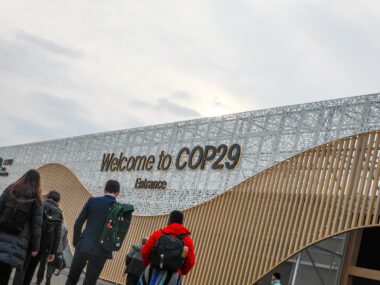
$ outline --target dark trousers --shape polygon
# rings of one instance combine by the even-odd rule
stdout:
[[[12,266],[8,264],[0,262],[0,285],[7,285],[9,281],[12,270]]]
[[[52,262],[47,263],[46,276],[46,283],[44,284],[49,285],[50,285],[51,279],[53,275],[55,268],[54,261]]]
[[[98,278],[103,268],[106,261],[106,257],[89,254],[81,252],[76,250],[72,261],[67,281],[66,280],[66,285],[73,285],[77,283],[84,268],[87,263],[87,268],[83,285],[95,285]]]
[[[46,267],[48,254],[42,256],[39,262],[39,268],[37,274],[37,282],[40,283],[41,283],[44,277],[45,269]]]
[[[42,252],[40,251],[37,256],[33,257],[30,258],[28,264],[26,265],[23,285],[27,285],[31,284],[32,279],[36,268],[39,263],[40,263],[40,267],[38,271],[37,278],[37,282],[41,283],[43,279],[45,269],[46,265],[46,261],[49,254],[48,252],[44,251]]]
[[[20,269],[16,269],[13,279],[13,283],[11,284],[15,285],[18,285],[23,284],[24,272],[25,274],[24,268],[18,268]],[[24,264],[26,264],[26,260],[25,259]]]
[[[127,274],[126,283],[126,285],[136,285],[138,284],[139,276],[138,276],[131,274]]]

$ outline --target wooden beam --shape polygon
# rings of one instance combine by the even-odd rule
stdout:
[[[350,266],[349,271],[349,275],[352,276],[379,281],[380,281],[380,271],[371,269],[353,266]]]

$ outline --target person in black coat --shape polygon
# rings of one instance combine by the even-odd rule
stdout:
[[[98,242],[105,220],[110,209],[116,202],[116,198],[120,192],[120,186],[118,181],[114,180],[108,180],[105,186],[104,193],[105,195],[101,197],[91,197],[86,203],[76,221],[74,227],[73,246],[75,247],[75,251],[66,283],[66,285],[76,284],[84,267],[87,265],[86,275],[83,284],[86,285],[91,285],[95,284],[102,270],[107,259],[112,259],[112,252],[101,247]],[[81,229],[86,221],[86,226],[84,230]]]
[[[66,226],[62,223],[60,240],[56,255],[54,261],[52,262],[47,263],[46,277],[46,281],[45,285],[49,285],[51,284],[51,280],[56,269],[57,268],[62,269],[60,266],[62,265],[62,261],[63,259],[65,266],[66,264],[63,255],[64,250],[67,248],[68,243],[67,238],[67,234],[68,232]],[[60,270],[58,273],[59,274]]]
[[[0,197],[0,284],[4,285],[8,284],[12,268],[21,269],[24,263],[29,245],[31,250],[31,255],[36,256],[39,251],[41,233],[42,217],[43,213],[41,203],[41,193],[40,176],[37,170],[32,169],[28,171],[19,179],[14,183],[7,187]]]
[[[43,281],[46,266],[46,262],[53,262],[59,245],[60,240],[63,217],[62,213],[59,207],[60,195],[58,191],[51,191],[47,194],[46,199],[43,203],[43,221],[41,235],[40,251],[38,255],[34,257],[31,257],[27,260],[26,265],[25,274],[23,280],[23,285],[29,285],[31,282],[37,265],[40,264],[37,276],[37,284],[39,284]]]

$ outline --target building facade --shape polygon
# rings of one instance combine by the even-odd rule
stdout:
[[[319,284],[334,284],[344,276],[351,276],[349,269],[343,270],[348,237],[345,233],[354,229],[378,226],[378,220],[368,217],[378,212],[378,197],[374,182],[377,172],[380,119],[380,94],[368,95],[236,114],[154,126],[0,148],[2,163],[0,185],[3,189],[30,168],[40,168],[45,188],[59,189],[63,194],[63,207],[70,226],[87,197],[101,194],[105,181],[110,178],[120,180],[122,188],[121,200],[135,205],[136,211],[135,221],[125,243],[126,248],[154,229],[164,225],[167,214],[174,209],[184,209],[197,247],[198,265],[184,282],[190,284],[252,284],[259,281],[280,265],[291,264],[287,282],[297,282],[296,266],[311,264],[315,269],[328,267],[332,282]],[[335,249],[321,245],[315,251],[341,256],[340,263],[330,263],[324,258],[313,259],[311,253],[303,250],[333,236],[338,241]],[[103,278],[122,283],[114,271],[122,271],[123,257],[122,251],[105,270]],[[371,183],[365,182],[364,176],[352,172],[353,168],[367,171],[365,178],[371,177]],[[359,201],[355,187],[360,190],[366,201]],[[325,280],[324,274],[317,270],[317,279]],[[373,212],[365,212],[365,208],[374,208]],[[328,208],[335,209],[334,213],[329,213]]]
[[[94,195],[102,194],[104,181],[110,178],[114,178],[120,181],[123,188],[122,200],[136,204],[136,214],[145,215],[165,214],[174,209],[186,209],[212,199],[248,178],[298,153],[336,139],[372,130],[380,129],[380,94],[369,95],[248,112],[218,117],[201,119],[90,135],[19,145],[0,148],[0,157],[6,160],[13,160],[13,164],[6,167],[9,175],[0,177],[0,188],[4,188],[31,167],[36,168],[48,163],[60,163],[71,169],[87,189]],[[102,171],[103,161],[110,162],[111,158],[119,161],[124,158],[123,165],[127,169],[111,171],[112,166],[105,163]],[[145,182],[145,180],[162,182],[157,187],[165,183],[165,189],[158,189],[149,184],[147,188],[137,181]],[[206,156],[210,157],[216,151],[214,158],[196,164],[200,155]],[[194,150],[192,158],[194,169],[190,169],[189,160],[190,152]],[[183,170],[176,166],[176,161],[180,155],[180,167],[187,163]],[[145,157],[145,166],[152,166],[150,170],[142,168],[143,162],[141,157]],[[150,164],[146,163],[149,157],[155,161]],[[238,157],[235,151],[240,151]]]

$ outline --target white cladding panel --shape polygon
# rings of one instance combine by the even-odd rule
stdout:
[[[109,132],[7,147],[0,147],[0,157],[4,159],[14,159],[13,165],[7,167],[9,177],[0,177],[0,189],[3,189],[30,168],[36,168],[47,163],[55,162],[63,164],[70,168],[84,185],[88,189],[95,195],[101,195],[105,181],[110,178],[119,180],[122,187],[121,200],[135,205],[136,214],[149,215],[167,213],[174,209],[185,209],[206,201],[224,192],[245,179],[269,167],[302,151],[336,139],[367,131],[380,129],[380,94],[375,94],[348,98],[262,110],[241,113],[223,116]],[[213,170],[208,163],[204,170],[177,170],[173,164],[167,171],[157,170],[156,166],[150,171],[100,172],[104,152],[118,155],[122,152],[127,156],[154,155],[157,159],[161,151],[171,154],[174,160],[181,147],[188,147],[225,144],[229,146],[235,143],[241,144],[242,154],[239,164],[232,170]],[[136,178],[167,181],[168,185],[167,190],[151,190],[133,189]]]

